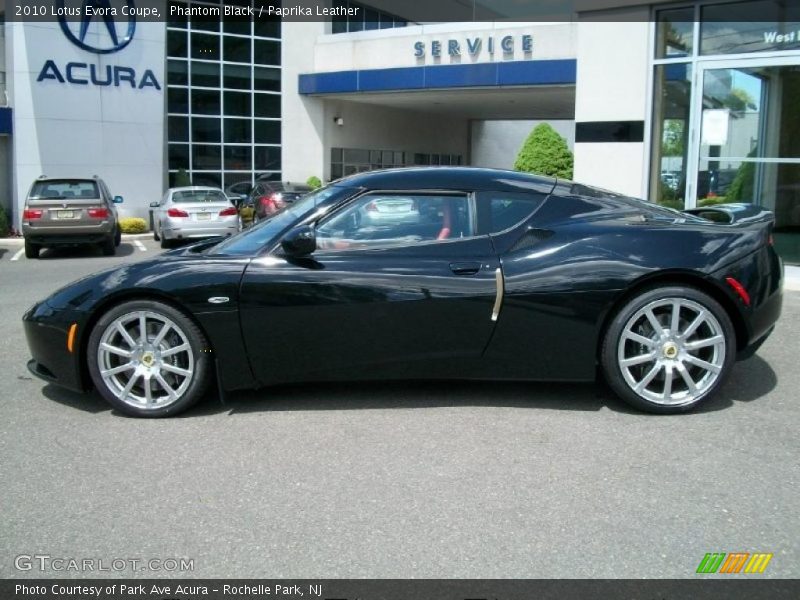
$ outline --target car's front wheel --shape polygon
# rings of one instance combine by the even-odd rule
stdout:
[[[160,417],[179,413],[194,404],[205,392],[211,377],[211,356],[207,341],[198,326],[179,310],[161,302],[141,300],[122,303],[106,312],[99,320],[92,331],[88,342],[87,357],[91,378],[99,392],[112,406],[129,415],[145,417]]]
[[[731,369],[735,359],[736,345],[735,332],[729,316],[721,305],[709,295],[690,287],[670,286],[647,290],[628,301],[615,315],[606,332],[601,351],[601,363],[606,379],[614,391],[626,402],[642,410],[659,413],[676,413],[691,410],[718,390]]]

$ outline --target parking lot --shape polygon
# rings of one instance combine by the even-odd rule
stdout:
[[[151,238],[125,239],[116,257],[105,258],[97,249],[47,250],[40,260],[26,260],[19,245],[0,243],[0,404],[0,462],[2,511],[0,577],[78,576],[82,573],[17,571],[13,559],[20,554],[102,559],[187,557],[195,562],[190,577],[330,577],[421,578],[692,577],[707,552],[769,552],[775,555],[762,577],[800,577],[800,396],[800,292],[788,292],[777,331],[754,358],[738,364],[721,394],[698,413],[667,417],[636,413],[596,385],[492,383],[404,383],[301,385],[231,395],[223,407],[213,394],[183,416],[162,420],[131,419],[114,412],[97,396],[67,392],[31,377],[25,367],[28,355],[20,319],[25,309],[63,284],[104,267],[155,257],[161,250]],[[126,571],[111,575],[152,576],[159,573]]]

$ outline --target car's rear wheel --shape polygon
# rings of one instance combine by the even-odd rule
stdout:
[[[709,295],[691,287],[671,286],[647,290],[630,300],[616,313],[606,332],[601,352],[601,362],[604,374],[612,389],[626,402],[642,410],[659,413],[676,413],[691,410],[714,394],[722,384],[733,366],[736,349],[735,331],[728,315],[721,305]]]
[[[154,224],[153,229],[153,237],[154,241],[160,241],[160,238],[157,232],[156,227]]]
[[[35,259],[39,257],[41,246],[37,244],[30,242],[26,239],[24,242],[25,257],[29,259]]]
[[[90,335],[87,352],[89,370],[93,383],[100,393],[112,406],[129,415],[148,417],[160,417],[179,413],[192,405],[203,396],[211,377],[211,356],[207,341],[197,325],[179,310],[161,302],[141,300],[123,303],[111,309],[100,318]]]
[[[162,237],[160,241],[160,247],[163,249],[168,249],[172,248],[173,244],[174,243],[170,240],[164,237]]]
[[[100,245],[100,247],[104,256],[113,256],[116,252],[116,248],[114,236],[108,236]]]
[[[115,234],[114,239],[114,243],[115,247],[119,247],[121,243],[121,229],[118,227]]]

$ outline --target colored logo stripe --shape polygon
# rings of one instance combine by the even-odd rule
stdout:
[[[725,553],[707,553],[702,560],[696,571],[698,573],[716,573],[723,560],[725,557]]]
[[[750,554],[748,553],[730,553],[720,569],[719,573],[739,573]]]
[[[711,574],[719,572],[721,574],[737,574],[741,572],[744,566],[744,573],[763,573],[774,555],[771,553],[752,553],[738,552],[729,554],[723,553],[706,553],[698,566],[696,573]]]
[[[763,573],[774,554],[770,553],[754,553],[751,557],[745,568],[745,573]]]

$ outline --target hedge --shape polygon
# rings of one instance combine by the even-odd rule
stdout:
[[[119,219],[119,223],[120,229],[122,233],[130,234],[143,233],[147,231],[148,227],[147,222],[142,218],[131,217]]]

